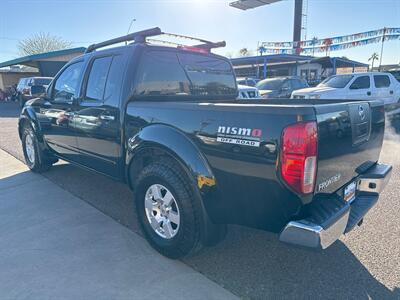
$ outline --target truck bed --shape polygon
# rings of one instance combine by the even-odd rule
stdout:
[[[327,194],[339,191],[361,172],[366,170],[378,161],[384,133],[384,113],[382,101],[319,101],[280,99],[279,100],[229,101],[138,101],[130,102],[127,107],[127,135],[132,136],[137,135],[144,128],[155,126],[172,128],[190,139],[204,156],[215,176],[218,187],[215,192],[215,200],[206,201],[213,221],[224,223],[237,223],[278,232],[292,217],[301,212],[301,207],[310,202],[320,194]],[[307,121],[317,121],[318,137],[318,167],[314,192],[307,196],[298,195],[286,187],[282,182],[278,166],[280,162],[281,140],[283,129],[292,124]],[[219,127],[258,130],[262,133],[258,142],[251,145],[247,144],[240,145],[224,142],[219,132]],[[366,115],[364,121],[360,120],[357,109],[361,106]]]

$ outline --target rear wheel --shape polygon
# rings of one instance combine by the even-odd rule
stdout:
[[[136,182],[135,193],[135,201],[139,219],[144,235],[152,246],[162,254],[170,258],[179,258],[198,251],[201,247],[200,238],[200,224],[201,212],[198,206],[200,200],[196,195],[190,183],[185,179],[186,174],[171,162],[167,161],[161,161],[152,163],[144,168],[140,174]]]
[[[37,172],[43,172],[49,169],[55,160],[50,157],[40,149],[37,137],[31,126],[27,125],[24,128],[22,135],[22,143],[24,156],[26,163],[30,170]]]

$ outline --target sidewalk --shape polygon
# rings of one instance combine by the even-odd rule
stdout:
[[[28,171],[22,163],[0,149],[0,299],[7,299],[174,299],[235,299],[235,296],[181,262],[167,259],[155,252],[144,239],[42,176]]]

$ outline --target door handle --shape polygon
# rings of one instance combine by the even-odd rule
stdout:
[[[114,121],[115,119],[115,117],[114,116],[106,115],[100,115],[99,119],[100,118],[102,120]]]
[[[371,92],[369,90],[367,93],[368,96],[371,96]]]
[[[394,92],[393,91],[392,89],[390,92],[390,93],[392,96]]]

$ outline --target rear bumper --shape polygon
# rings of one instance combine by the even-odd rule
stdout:
[[[342,198],[335,194],[314,203],[310,210],[310,217],[300,220],[289,222],[282,231],[279,236],[280,241],[293,244],[314,248],[324,249],[328,247],[338,239],[344,233],[351,231],[377,202],[379,197],[379,193],[384,189],[391,177],[392,167],[388,165],[381,164],[377,164],[364,174],[360,175],[357,179],[357,195],[354,201],[350,203],[346,203]]]

